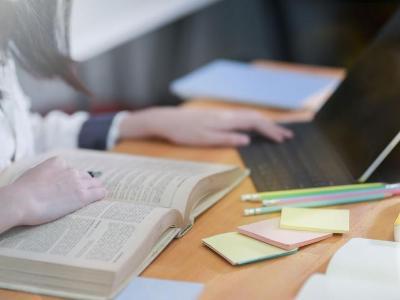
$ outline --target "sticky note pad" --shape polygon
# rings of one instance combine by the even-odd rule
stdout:
[[[203,243],[223,257],[233,265],[240,265],[263,260],[270,259],[295,253],[297,249],[290,250],[288,251],[256,240],[236,232],[225,233],[203,239]]]
[[[275,246],[283,249],[290,250],[314,243],[322,240],[332,236],[332,233],[324,233],[305,231],[292,230],[284,229],[280,228],[280,218],[275,218],[237,227],[239,232],[239,233],[243,234],[261,241]]]
[[[395,221],[394,226],[394,239],[396,242],[400,242],[400,214],[399,214]]]
[[[323,232],[338,233],[349,232],[349,210],[341,209],[325,209],[303,208],[286,207],[282,209],[280,227],[284,229],[288,229]]]
[[[400,214],[399,214],[396,219],[394,224],[396,225],[400,225]]]

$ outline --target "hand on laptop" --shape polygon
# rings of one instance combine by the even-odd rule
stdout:
[[[250,143],[250,136],[243,131],[255,131],[276,142],[281,142],[293,136],[291,131],[276,124],[256,111],[252,110],[232,110],[210,109],[178,108],[171,108],[154,108],[130,113],[122,120],[120,128],[120,136],[122,139],[127,138],[160,137],[177,144],[197,146],[242,146]]]

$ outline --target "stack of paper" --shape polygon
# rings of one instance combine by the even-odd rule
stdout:
[[[388,241],[373,240],[360,238],[354,238],[350,240],[335,253],[328,265],[326,274],[314,274],[307,280],[296,298],[298,300],[318,300],[322,299],[337,300],[351,300],[355,299],[372,300],[378,299],[393,300],[400,299],[400,284],[399,267],[400,243]]]
[[[288,251],[267,244],[245,236],[235,232],[226,233],[217,235],[204,239],[203,240],[204,244],[206,245],[229,261],[233,265],[241,265],[262,260],[269,259],[291,254],[297,251],[297,248]]]
[[[287,230],[279,227],[281,219],[277,218],[267,220],[242,226],[238,227],[239,234],[240,233],[283,249],[289,250],[304,246],[313,243],[317,242],[332,236],[332,233],[323,233],[303,231]]]
[[[286,207],[282,209],[280,227],[285,229],[304,230],[318,232],[340,233],[349,232],[349,210],[343,209],[318,209]]]
[[[271,219],[238,227],[238,233],[234,232],[221,234],[203,239],[204,244],[222,256],[233,265],[239,265],[262,260],[274,258],[295,253],[299,248],[325,239],[330,237],[335,233],[343,233],[349,231],[349,211],[342,209],[325,209],[299,208],[287,207],[282,210],[281,218]]]

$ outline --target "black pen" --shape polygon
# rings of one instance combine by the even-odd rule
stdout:
[[[87,171],[89,175],[93,178],[96,178],[101,176],[102,174],[102,172],[98,171]]]

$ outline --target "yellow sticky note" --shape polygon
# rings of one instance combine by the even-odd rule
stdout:
[[[394,226],[394,239],[396,242],[400,242],[400,214],[399,214],[395,221]]]
[[[281,228],[298,230],[322,232],[339,233],[349,232],[350,217],[349,210],[343,209],[326,209],[304,208],[287,207],[282,209],[280,225]]]
[[[296,252],[298,248],[287,251],[256,240],[235,232],[226,233],[217,235],[203,239],[203,243],[223,257],[233,265],[240,265],[258,261],[288,255]]]
[[[395,221],[395,225],[400,225],[400,214],[399,214]]]

